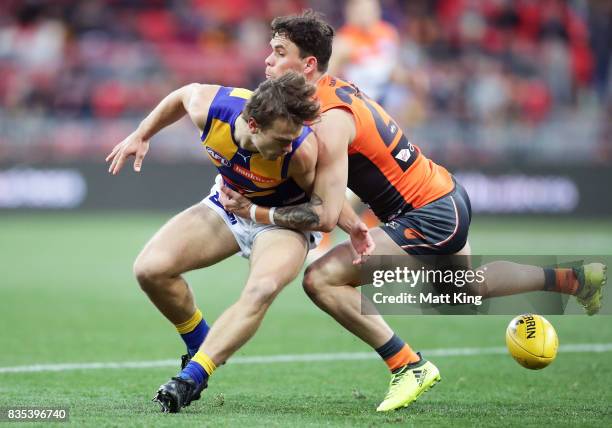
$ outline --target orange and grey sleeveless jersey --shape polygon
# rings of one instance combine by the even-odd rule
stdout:
[[[344,108],[352,113],[356,128],[356,135],[348,150],[349,165],[348,178],[348,187],[367,204],[381,220],[386,222],[401,212],[421,207],[451,192],[455,188],[451,174],[445,169],[425,157],[417,146],[410,143],[400,128],[381,106],[359,91],[357,87],[340,79],[327,75],[317,82],[317,96],[321,104],[321,112],[336,108]]]
[[[211,160],[218,170],[227,186],[249,198],[256,204],[264,206],[284,206],[302,203],[309,200],[308,195],[288,176],[289,164],[294,153],[312,131],[309,127],[304,126],[301,135],[292,142],[292,151],[273,160],[266,160],[258,153],[249,151],[240,147],[234,139],[235,122],[242,112],[247,101],[251,95],[251,91],[242,88],[220,87],[211,104],[205,126],[201,138],[202,143]]]

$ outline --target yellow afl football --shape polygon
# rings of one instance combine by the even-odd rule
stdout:
[[[534,370],[542,369],[550,364],[556,357],[558,346],[558,338],[555,330],[551,323],[542,316],[534,314],[524,314],[516,317],[510,322],[506,330],[506,344],[509,351],[513,358],[521,365],[526,368]]]

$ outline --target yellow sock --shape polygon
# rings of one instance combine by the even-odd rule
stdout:
[[[210,376],[216,370],[216,366],[210,357],[201,351],[199,351],[193,356],[191,361],[198,363],[206,372]]]
[[[187,349],[189,355],[193,355],[196,353],[203,342],[209,330],[209,326],[204,319],[201,311],[196,307],[195,313],[186,321],[175,325],[176,329],[181,336],[182,339],[186,345]]]
[[[192,317],[186,321],[175,325],[176,328],[179,334],[186,334],[192,332],[195,328],[201,321],[203,317],[202,313],[197,307],[196,310]]]

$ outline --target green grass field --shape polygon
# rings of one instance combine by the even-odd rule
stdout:
[[[177,415],[163,415],[150,400],[158,386],[177,372],[173,367],[47,371],[28,373],[2,373],[1,368],[37,364],[144,361],[178,359],[184,348],[172,326],[157,312],[137,286],[130,269],[137,251],[169,216],[160,214],[106,214],[7,215],[0,217],[0,406],[68,406],[71,423],[80,426],[357,426],[399,425],[420,426],[612,426],[612,352],[561,353],[551,366],[541,371],[529,371],[518,366],[508,355],[486,353],[474,356],[439,356],[432,359],[441,370],[443,381],[409,408],[389,414],[377,414],[374,409],[387,390],[387,369],[378,359],[348,361],[227,364],[214,375],[202,399]],[[612,220],[531,220],[498,218],[475,220],[470,241],[475,254],[612,254]],[[310,303],[296,280],[279,296],[254,339],[238,352],[238,357],[370,351]],[[388,317],[395,331],[418,349],[503,346],[508,316],[464,317]],[[247,261],[234,257],[212,268],[187,275],[207,320],[212,321],[238,296],[247,273]],[[612,344],[612,317],[558,316],[549,318],[556,328],[562,344]]]

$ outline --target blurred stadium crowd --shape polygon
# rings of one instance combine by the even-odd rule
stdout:
[[[389,82],[385,105],[433,158],[458,164],[515,161],[612,162],[612,92],[610,82],[612,42],[612,1],[602,0],[382,0],[383,19],[395,26],[400,36],[399,64],[406,77]],[[0,11],[0,161],[99,159],[110,147],[120,141],[163,96],[183,84],[196,81],[254,88],[264,77],[264,59],[269,53],[269,22],[274,16],[300,12],[304,7],[321,11],[336,28],[344,24],[343,2],[266,0],[133,0],[33,1],[3,0]],[[178,160],[197,156],[197,138],[187,125],[174,129],[151,155],[164,160]]]

